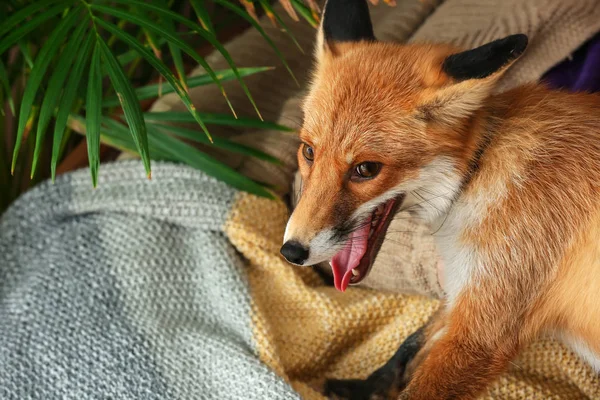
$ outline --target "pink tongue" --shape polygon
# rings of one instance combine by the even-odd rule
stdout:
[[[331,265],[333,273],[335,288],[343,293],[346,290],[349,284],[352,273],[351,271],[359,265],[362,258],[366,252],[368,243],[368,237],[370,230],[371,217],[366,221],[364,221],[364,226],[352,233],[344,248],[335,255],[331,261]]]

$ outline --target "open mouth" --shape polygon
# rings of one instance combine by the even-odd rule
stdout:
[[[382,204],[365,220],[361,223],[359,228],[352,232],[343,249],[338,252],[332,259],[330,263],[332,269],[335,288],[343,292],[347,289],[349,284],[357,284],[364,280],[369,273],[376,256],[380,248],[390,223],[398,208],[402,203],[404,196],[402,195]]]

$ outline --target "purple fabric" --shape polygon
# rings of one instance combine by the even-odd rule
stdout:
[[[598,33],[573,53],[572,57],[563,61],[551,69],[542,77],[542,81],[546,82],[549,86],[558,89],[563,89],[575,92],[600,92],[600,33]]]

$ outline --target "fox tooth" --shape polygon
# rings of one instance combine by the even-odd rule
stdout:
[[[351,270],[351,271],[354,276],[358,276],[360,275],[359,270],[358,272],[356,268],[354,269]]]

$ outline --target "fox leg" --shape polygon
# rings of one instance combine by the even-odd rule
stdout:
[[[522,345],[521,338],[534,336],[533,330],[525,331],[524,311],[516,306],[509,295],[504,298],[489,295],[479,290],[473,290],[466,294],[461,295],[448,315],[447,324],[440,333],[422,361],[416,368],[405,390],[402,394],[402,399],[419,400],[473,399],[488,387],[508,366]]]
[[[525,320],[526,310],[519,306],[519,297],[504,292],[494,296],[493,286],[482,285],[463,292],[447,311],[440,310],[422,329],[409,337],[390,361],[365,380],[328,381],[325,386],[327,395],[335,395],[339,398],[356,400],[377,399],[397,399],[399,394],[402,399],[421,400],[472,399],[486,388],[506,369],[521,347],[523,338],[535,336],[537,329]]]
[[[325,395],[334,398],[354,400],[365,400],[383,398],[396,398],[402,389],[406,387],[410,376],[420,361],[424,359],[424,355],[427,351],[428,345],[431,341],[427,339],[433,337],[443,326],[443,313],[441,309],[433,315],[427,323],[405,339],[391,359],[383,366],[374,372],[365,380],[354,379],[350,380],[327,380],[325,384]]]

